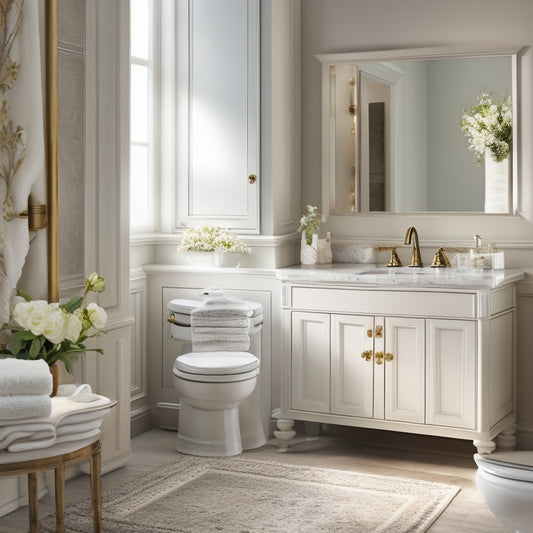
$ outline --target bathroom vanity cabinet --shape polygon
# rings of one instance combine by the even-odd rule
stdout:
[[[407,280],[391,285],[342,283],[337,275],[334,283],[284,279],[282,291],[283,304],[282,315],[282,400],[278,418],[319,422],[467,439],[472,439],[479,452],[488,453],[495,449],[497,435],[499,447],[513,448],[515,441],[516,352],[515,341],[516,309],[514,284],[478,279],[489,286],[449,286],[451,282],[422,286],[419,279],[412,287]]]

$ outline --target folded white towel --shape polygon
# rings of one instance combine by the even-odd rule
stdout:
[[[56,432],[57,436],[77,433],[89,431],[100,427],[102,423],[103,419],[103,412],[101,412],[99,418],[85,422],[81,422],[69,424],[61,424],[56,428]]]
[[[26,423],[0,427],[0,449],[8,448],[11,443],[24,440],[29,440],[33,441],[40,440],[51,440],[55,435],[55,426],[49,422],[43,421],[42,422]]]
[[[228,307],[230,306],[234,308],[237,307],[241,307],[245,305],[245,301],[241,299],[225,297],[226,296],[216,296],[214,295],[212,296],[205,297],[203,301],[204,305],[209,307],[212,306]]]
[[[4,396],[15,395],[49,395],[52,391],[52,377],[49,369],[49,365],[42,359],[32,360],[24,360],[12,358],[0,359],[0,395]]]
[[[55,443],[58,444],[66,442],[71,442],[83,440],[94,437],[98,437],[101,433],[101,431],[99,428],[97,428],[83,432],[75,433],[70,433],[63,435],[58,435],[56,438]]]
[[[65,384],[63,385],[59,385],[57,394],[58,396],[67,397],[71,400],[75,402],[86,403],[95,401],[103,397],[93,393],[90,385],[88,384],[76,385],[78,384]]]
[[[207,333],[212,334],[231,335],[244,334],[248,334],[250,329],[248,325],[245,327],[230,327],[216,326],[212,327],[208,326],[198,326],[194,328],[195,333],[198,335]]]
[[[193,352],[206,352],[229,351],[242,351],[240,352],[248,351],[250,344],[249,338],[245,341],[227,341],[223,342],[217,341],[202,341],[198,342],[193,345]]]
[[[191,316],[191,327],[194,319],[195,327],[217,327],[240,328],[249,328],[249,319],[245,317],[244,318],[232,317],[214,317],[208,316],[204,318],[203,316],[195,316],[193,320]]]
[[[100,419],[104,417],[111,411],[111,407],[107,408],[100,408],[93,410],[84,410],[80,412],[74,412],[63,417],[57,424],[57,429],[65,425],[71,425],[80,423],[91,422]]]
[[[46,418],[50,416],[52,408],[51,398],[47,395],[13,395],[9,396],[0,396],[0,420],[6,420],[42,418]]]

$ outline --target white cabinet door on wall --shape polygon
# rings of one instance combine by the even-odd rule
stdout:
[[[253,177],[259,174],[259,34],[259,0],[179,0],[177,15],[177,142],[177,206],[176,227],[193,226],[201,223],[218,225],[242,232],[259,233],[259,181]]]
[[[436,425],[472,429],[476,424],[476,399],[477,395],[476,384],[476,323],[472,321],[429,319],[427,323],[428,344],[427,357],[428,372],[427,387],[427,423]]]
[[[296,312],[292,316],[292,409],[304,410],[323,413],[329,413],[330,407],[330,318],[329,314]]]

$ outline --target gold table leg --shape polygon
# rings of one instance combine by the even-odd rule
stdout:
[[[29,472],[28,475],[28,498],[30,529],[30,533],[38,533],[38,472]]]
[[[90,456],[90,474],[91,496],[92,503],[93,529],[94,533],[102,533],[102,507],[101,484],[101,453],[99,448],[95,453]]]
[[[56,533],[64,533],[65,529],[64,522],[65,496],[65,469],[63,464],[55,468],[55,494],[56,516]]]

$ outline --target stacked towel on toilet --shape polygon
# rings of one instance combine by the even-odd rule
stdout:
[[[191,311],[191,326],[192,346],[194,352],[223,351],[247,351],[250,345],[249,332],[249,311],[244,308],[245,302],[242,300],[224,297],[215,297],[204,300],[203,305]]]
[[[50,398],[52,387],[52,379],[47,362],[40,360],[0,359],[0,449],[15,452],[46,448],[56,443],[82,440],[98,435],[103,417],[109,412],[113,404],[108,398],[93,394],[89,385],[63,385],[59,387],[57,396]]]

